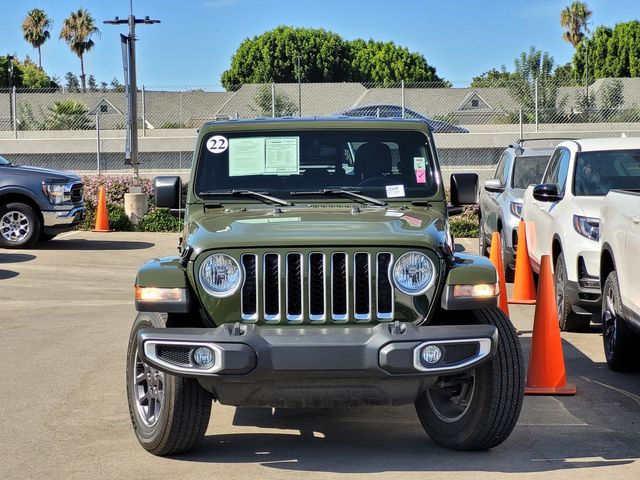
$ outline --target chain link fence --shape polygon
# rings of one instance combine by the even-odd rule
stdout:
[[[358,83],[274,84],[244,84],[229,90],[217,88],[144,87],[138,94],[138,120],[141,173],[150,175],[160,172],[188,172],[198,127],[208,121],[262,117],[343,115],[418,118],[425,118],[433,127],[445,178],[453,171],[476,171],[484,179],[490,176],[502,150],[520,138],[640,136],[640,78],[597,79],[588,85],[562,84],[549,79],[530,82],[524,80],[506,81],[482,86],[404,83],[380,85]],[[59,90],[8,90],[0,91],[0,154],[17,163],[90,173],[130,171],[124,163],[126,100],[124,91],[108,89],[83,93]]]

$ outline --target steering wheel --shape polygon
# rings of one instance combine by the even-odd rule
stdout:
[[[372,177],[365,179],[358,184],[359,187],[372,186],[380,186],[391,185],[398,182],[396,180],[381,176],[375,176],[377,177]]]

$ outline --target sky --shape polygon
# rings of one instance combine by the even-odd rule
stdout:
[[[560,11],[572,0],[457,0],[173,0],[133,0],[134,15],[161,20],[158,25],[138,25],[137,33],[138,84],[153,87],[193,87],[220,88],[220,74],[229,67],[232,55],[244,38],[258,35],[279,25],[320,28],[335,32],[348,40],[360,38],[394,42],[426,57],[428,63],[436,68],[438,75],[460,86],[467,85],[474,76],[502,65],[513,69],[513,59],[532,45],[551,54],[558,64],[570,62],[574,48],[563,40],[559,19]],[[85,57],[86,74],[94,74],[98,82],[123,78],[119,34],[127,31],[126,24],[118,27],[101,23],[116,16],[124,19],[129,13],[129,0],[0,0],[0,56],[8,53],[37,58],[37,52],[23,39],[20,27],[26,13],[33,8],[44,9],[54,21],[51,38],[42,48],[43,66],[47,73],[62,78],[69,70],[79,75],[80,61],[58,37],[64,18],[80,7],[85,8],[94,16],[101,31],[94,48]],[[639,0],[586,0],[593,12],[591,28],[636,19],[640,16]]]

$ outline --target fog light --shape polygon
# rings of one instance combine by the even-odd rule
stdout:
[[[427,345],[422,351],[422,359],[428,364],[434,364],[438,363],[442,356],[442,350],[438,346],[434,345]]]
[[[213,365],[214,361],[214,352],[210,348],[204,347],[198,347],[193,353],[193,360],[196,365],[201,366],[208,366]]]

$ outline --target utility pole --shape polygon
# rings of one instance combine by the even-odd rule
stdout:
[[[137,18],[133,15],[132,0],[130,4],[131,7],[130,14],[126,20],[115,16],[115,19],[105,21],[102,23],[113,25],[120,25],[127,24],[129,27],[129,36],[121,35],[123,42],[126,40],[127,46],[127,55],[125,81],[125,85],[128,85],[128,130],[130,141],[128,152],[125,152],[125,163],[133,165],[134,175],[138,179],[139,171],[137,117],[137,95],[136,72],[135,40],[136,42],[135,28],[136,24],[153,24],[160,23],[160,20],[153,20],[146,16],[143,18]]]

